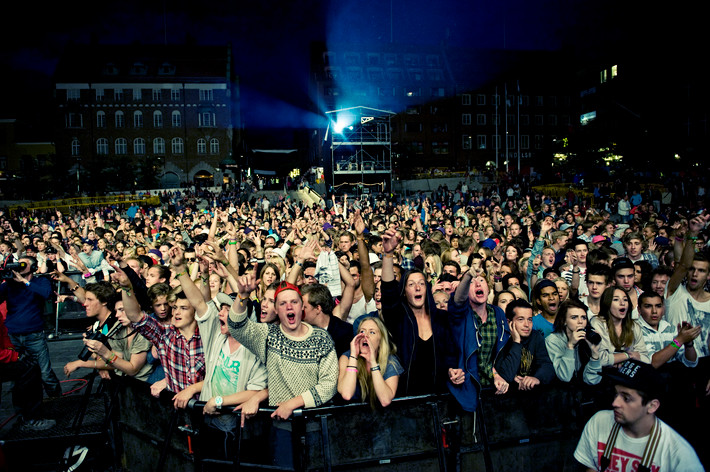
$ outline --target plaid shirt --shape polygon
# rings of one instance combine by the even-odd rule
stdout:
[[[195,327],[195,332],[191,339],[187,340],[179,331],[172,326],[163,326],[158,321],[144,313],[141,322],[133,323],[133,327],[153,344],[158,349],[160,360],[166,374],[167,388],[171,391],[177,393],[189,386],[203,380],[205,375],[205,361],[202,340],[197,327]],[[199,397],[198,393],[195,398]]]
[[[402,260],[401,264],[400,264],[403,271],[409,271],[415,269],[415,266],[413,260],[409,258],[403,256]]]
[[[664,319],[659,320],[658,330],[653,329],[641,316],[635,322],[640,326],[642,331],[644,340],[646,344],[648,352],[648,356],[651,357],[657,352],[662,350],[676,338],[677,334],[677,329],[671,325]],[[682,344],[680,348],[668,362],[679,361],[688,367],[693,367],[697,366],[697,360],[693,362],[685,358],[685,348]]]
[[[492,385],[493,375],[492,371],[494,359],[492,358],[497,342],[498,333],[494,308],[487,304],[486,306],[488,315],[485,324],[479,316],[474,310],[473,312],[478,328],[478,334],[480,341],[480,345],[478,357],[478,369],[481,385],[486,386]]]

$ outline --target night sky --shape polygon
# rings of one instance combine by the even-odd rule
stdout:
[[[319,2],[305,0],[245,2],[208,0],[147,2],[134,0],[98,2],[81,0],[69,3],[56,2],[43,5],[31,2],[14,2],[1,30],[0,72],[4,85],[0,99],[0,118],[19,116],[17,111],[31,102],[40,110],[51,95],[51,74],[67,42],[86,43],[95,40],[102,44],[126,44],[137,42],[148,44],[180,44],[190,37],[199,44],[210,45],[232,43],[242,92],[242,115],[247,127],[279,127],[286,123],[308,125],[309,117],[303,110],[309,106],[308,88],[309,48],[312,41],[324,41],[328,44],[384,42],[423,44],[439,44],[443,41],[456,47],[544,50],[569,49],[571,56],[594,55],[607,50],[640,50],[639,60],[674,58],[676,63],[688,67],[686,59],[705,49],[704,27],[700,22],[702,17],[689,6],[664,6],[665,10],[651,10],[650,4],[604,1],[559,0],[445,1],[403,0],[379,1],[372,0]],[[18,93],[28,87],[43,90],[28,97]],[[267,116],[283,118],[270,123]],[[43,117],[34,116],[38,126]]]

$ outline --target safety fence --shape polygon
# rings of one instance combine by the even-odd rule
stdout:
[[[201,402],[192,401],[186,410],[175,410],[171,404],[172,393],[153,398],[144,384],[130,380],[119,396],[117,431],[123,446],[123,461],[129,470],[173,471],[214,470],[265,470],[330,471],[334,470],[389,471],[394,470],[429,471],[481,470],[492,471],[547,470],[573,470],[577,467],[572,454],[586,419],[594,412],[591,404],[580,400],[579,392],[563,387],[548,388],[513,395],[499,396],[485,391],[477,413],[463,413],[449,395],[396,398],[388,408],[373,410],[366,404],[335,405],[296,410],[291,420],[274,422],[269,418],[274,408],[262,408],[255,417],[247,420],[245,428],[235,428],[229,457],[210,457],[206,450],[214,449],[213,435],[206,434]],[[224,407],[221,414],[239,415]]]

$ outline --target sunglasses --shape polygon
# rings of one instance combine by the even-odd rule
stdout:
[[[187,258],[185,259],[189,262],[195,262],[197,260],[196,257],[192,257],[194,258]]]

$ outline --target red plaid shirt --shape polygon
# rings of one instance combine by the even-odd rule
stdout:
[[[193,337],[188,341],[175,327],[161,325],[156,319],[144,313],[142,321],[132,324],[134,328],[154,345],[158,350],[162,366],[166,374],[167,386],[168,390],[177,393],[189,386],[203,380],[205,375],[205,363],[203,345],[197,326]]]

